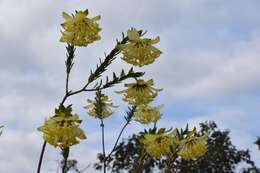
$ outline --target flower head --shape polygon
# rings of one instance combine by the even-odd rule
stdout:
[[[195,136],[196,129],[195,128],[191,131],[181,130],[180,132],[176,127],[174,130],[170,131],[166,131],[162,127],[158,132],[154,132],[154,130],[145,133],[139,141],[143,146],[146,152],[147,153],[151,156],[156,157],[166,156],[170,157],[176,154],[186,160],[197,158],[203,156],[207,151],[207,144],[206,146],[207,135],[204,135],[199,137]]]
[[[122,99],[126,102],[127,102],[132,105],[137,105],[135,106],[146,104],[152,101],[157,96],[157,92],[162,90],[160,89],[156,89],[152,87],[153,85],[153,80],[151,79],[147,81],[145,81],[141,79],[140,79],[135,82],[136,83],[131,83],[125,84],[125,87],[127,87],[127,89],[120,91],[116,91],[116,93],[124,93],[124,98]]]
[[[107,117],[108,117],[114,113],[111,110],[111,108],[116,108],[119,106],[115,106],[104,93],[103,95],[99,90],[96,94],[95,100],[91,100],[89,99],[87,100],[88,104],[88,105],[83,108],[86,108],[88,110],[88,114],[96,118],[103,119]]]
[[[161,157],[161,156],[169,154],[171,152],[170,145],[171,147],[171,143],[169,137],[164,133],[158,133],[154,134],[150,133],[145,133],[147,134],[144,134],[143,138],[140,139],[140,143],[142,143],[147,154],[148,153],[150,156],[155,157]]]
[[[84,11],[76,11],[75,15],[72,14],[71,16],[65,12],[62,13],[63,17],[65,20],[65,22],[61,24],[62,28],[63,28],[62,35],[60,39],[61,42],[65,42],[73,45],[80,46],[86,46],[91,43],[102,38],[100,36],[98,33],[102,30],[101,29],[96,21],[100,20],[100,16],[97,16],[93,18],[89,18],[87,17],[88,13],[88,9]]]
[[[136,119],[138,121],[143,124],[147,124],[158,121],[160,118],[161,117],[160,110],[163,106],[163,105],[158,106],[156,107],[152,107],[148,105],[141,105],[139,106],[138,106],[136,111],[134,112],[134,116]]]
[[[190,133],[192,134],[188,134],[186,138],[180,141],[179,150],[178,155],[187,160],[200,157],[204,155],[207,151],[207,147],[206,143],[207,137],[208,136],[204,135],[200,137],[196,137],[192,135],[193,132]]]
[[[140,38],[140,35],[136,29],[132,28],[128,30],[127,35],[129,39],[129,42],[125,44],[119,44],[117,48],[122,51],[123,56],[122,59],[128,63],[137,66],[141,67],[152,63],[156,60],[155,59],[159,57],[161,53],[161,51],[152,45],[158,43],[161,39],[158,37],[154,39],[142,38]]]
[[[43,132],[43,139],[51,145],[55,147],[59,146],[62,150],[67,148],[73,145],[78,144],[80,139],[86,139],[85,133],[84,133],[82,129],[79,128],[79,124],[82,122],[79,119],[78,115],[74,114],[71,113],[72,110],[70,106],[66,108],[62,106],[60,106],[60,108],[55,110],[55,115],[45,121],[44,125],[38,128],[39,131]]]

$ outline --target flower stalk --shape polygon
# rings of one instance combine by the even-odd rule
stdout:
[[[102,118],[101,120],[101,124],[100,124],[102,131],[102,149],[104,161],[103,162],[103,172],[106,173],[106,158],[105,160],[106,156],[105,143],[105,138],[104,123]]]
[[[62,149],[62,154],[64,162],[63,166],[62,167],[62,173],[66,173],[67,171],[67,162],[69,154],[70,148],[69,147],[65,149],[63,151]]]

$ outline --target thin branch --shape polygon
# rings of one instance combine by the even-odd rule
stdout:
[[[40,173],[41,169],[41,168],[43,157],[45,150],[47,142],[45,140],[44,143],[43,143],[41,152],[40,157],[38,164],[37,173]]]
[[[67,72],[66,79],[66,92],[65,90],[66,94],[69,92],[68,86],[69,87],[68,85],[69,81],[68,83],[69,79],[69,74]]]
[[[67,158],[64,158],[64,164],[62,168],[62,173],[66,173],[67,171],[66,172],[67,164]]]
[[[70,150],[69,146],[68,148],[63,149],[62,151],[63,161],[64,161],[62,169],[62,173],[65,173],[69,171],[69,169],[67,167],[68,158]]]
[[[130,125],[130,122],[126,122],[120,132],[114,145],[110,153],[107,155],[106,160],[108,159],[115,150],[120,139],[122,135],[122,134],[127,126],[129,123]]]
[[[134,106],[130,109],[129,107],[129,112],[127,112],[126,122],[122,128],[119,134],[113,147],[111,151],[107,156],[105,159],[106,162],[108,158],[109,159],[112,154],[115,150],[122,135],[125,129],[130,123],[132,119],[135,109],[136,111],[136,106]]]
[[[106,173],[106,161],[105,157],[106,159],[105,145],[105,141],[104,137],[105,139],[104,125],[103,119],[101,119],[101,124],[100,125],[102,129],[102,143],[103,157],[104,158],[103,165],[103,172]]]
[[[127,43],[128,39],[129,41],[128,37],[124,37],[124,35],[121,42],[117,42],[117,43],[114,49],[112,49],[110,53],[107,55],[105,57],[104,61],[102,62],[100,58],[100,64],[98,64],[94,72],[91,71],[91,73],[88,79],[88,82],[92,82],[101,76],[102,73],[106,71],[107,68],[112,62],[120,52],[120,51],[117,47],[118,44],[123,44]]]

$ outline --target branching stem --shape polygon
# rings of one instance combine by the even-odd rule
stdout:
[[[105,59],[96,70],[95,73],[90,75],[89,80],[81,89],[74,91],[70,91],[69,88],[69,80],[70,72],[72,68],[73,64],[74,53],[76,49],[75,49],[73,45],[68,44],[67,48],[66,46],[67,52],[67,59],[65,63],[66,65],[66,73],[65,94],[60,104],[62,106],[69,97],[82,92],[91,91],[96,91],[104,89],[109,87],[100,87],[91,89],[87,89],[88,86],[94,81],[101,76],[101,75],[111,63],[115,58],[115,56],[119,54],[121,52],[115,47],[105,58]],[[45,141],[44,140],[42,147],[37,169],[37,173],[40,173],[44,154],[47,142]],[[128,41],[128,37],[123,37],[122,41],[117,43],[118,44],[123,44],[127,42]],[[115,146],[116,146],[121,135],[125,127],[124,127],[120,133],[120,134]],[[143,31],[139,31],[140,35],[142,32]],[[106,162],[106,157],[105,160]]]

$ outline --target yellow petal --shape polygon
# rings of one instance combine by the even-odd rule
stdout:
[[[157,37],[156,38],[151,40],[151,44],[155,44],[159,42],[160,42],[160,37],[159,36]]]
[[[65,20],[68,20],[73,18],[68,14],[66,12],[62,12],[62,15]]]
[[[101,19],[101,15],[99,15],[93,18],[91,19],[94,21],[100,20]]]
[[[131,29],[127,31],[127,35],[129,39],[129,40],[133,41],[137,41],[141,39],[140,38],[138,31],[134,28]]]

